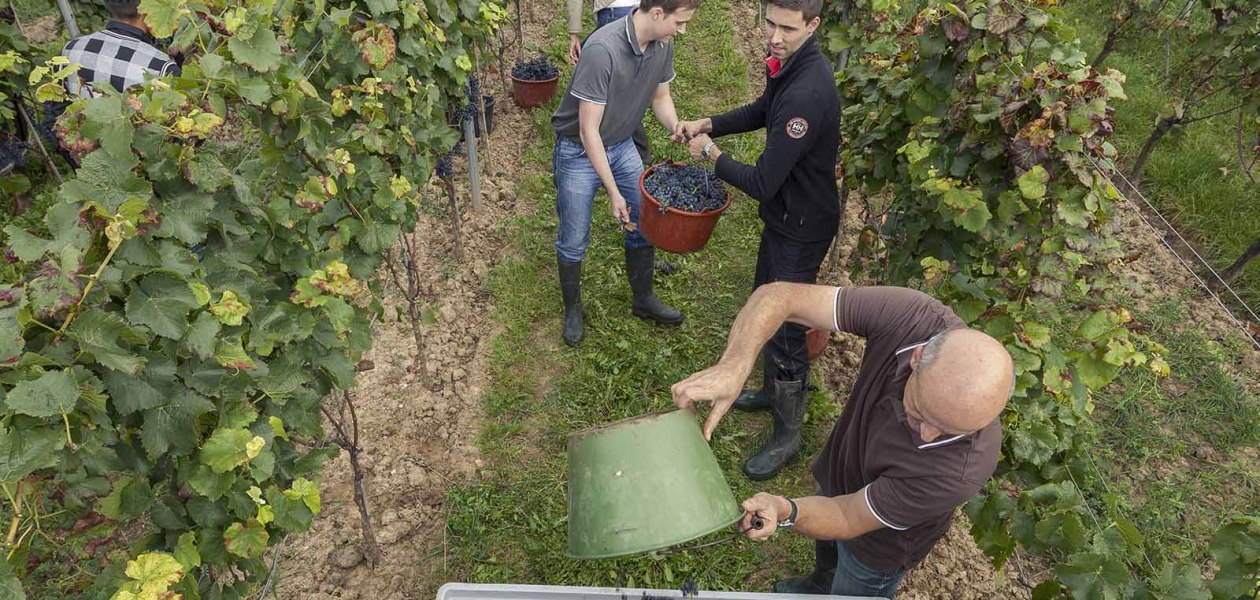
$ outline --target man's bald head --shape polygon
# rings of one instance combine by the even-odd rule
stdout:
[[[926,345],[916,351],[914,369],[918,377],[919,408],[928,419],[953,431],[971,432],[983,428],[1000,415],[1014,388],[1013,359],[1001,343],[985,333],[969,329],[955,329],[938,334]]]

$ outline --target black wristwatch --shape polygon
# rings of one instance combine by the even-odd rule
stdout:
[[[778,521],[777,526],[779,528],[791,528],[796,522],[798,514],[798,508],[796,503],[790,498],[785,498],[789,502],[791,510],[787,519]]]

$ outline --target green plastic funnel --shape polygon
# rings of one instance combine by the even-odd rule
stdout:
[[[568,557],[586,559],[605,558],[652,551],[678,545],[734,524],[743,514],[691,412],[675,411],[627,419],[573,434],[568,437],[569,482]]]

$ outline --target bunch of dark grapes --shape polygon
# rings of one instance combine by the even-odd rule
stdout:
[[[462,108],[457,112],[457,117],[462,123],[464,119],[471,118],[475,119],[479,109],[479,100],[482,93],[478,76],[475,75],[470,77],[468,82],[464,85],[463,89],[465,96],[466,102]]]
[[[536,81],[542,81],[557,78],[559,74],[557,67],[553,65],[545,55],[541,55],[537,57],[529,60],[517,60],[512,70],[512,77],[519,80]]]
[[[65,102],[51,102],[45,104],[42,117],[36,125],[36,130],[44,143],[55,148],[58,144],[58,140],[55,128],[57,119],[65,110],[69,103]]]
[[[723,182],[707,170],[696,165],[677,165],[662,164],[655,167],[644,181],[645,188],[661,205],[662,212],[668,207],[695,213],[713,211],[722,207],[727,202],[727,194]]]
[[[454,145],[451,149],[444,154],[439,156],[436,167],[436,174],[443,179],[450,179],[453,175],[453,167],[452,163],[453,157],[463,151],[463,141],[461,140]]]
[[[0,138],[0,171],[5,171],[12,165],[15,170],[24,168],[28,162],[28,147],[27,143],[14,136],[5,135]]]

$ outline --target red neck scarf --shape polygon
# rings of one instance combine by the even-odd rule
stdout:
[[[769,70],[771,77],[776,77],[782,69],[783,65],[782,61],[772,56],[766,58],[766,64]]]

